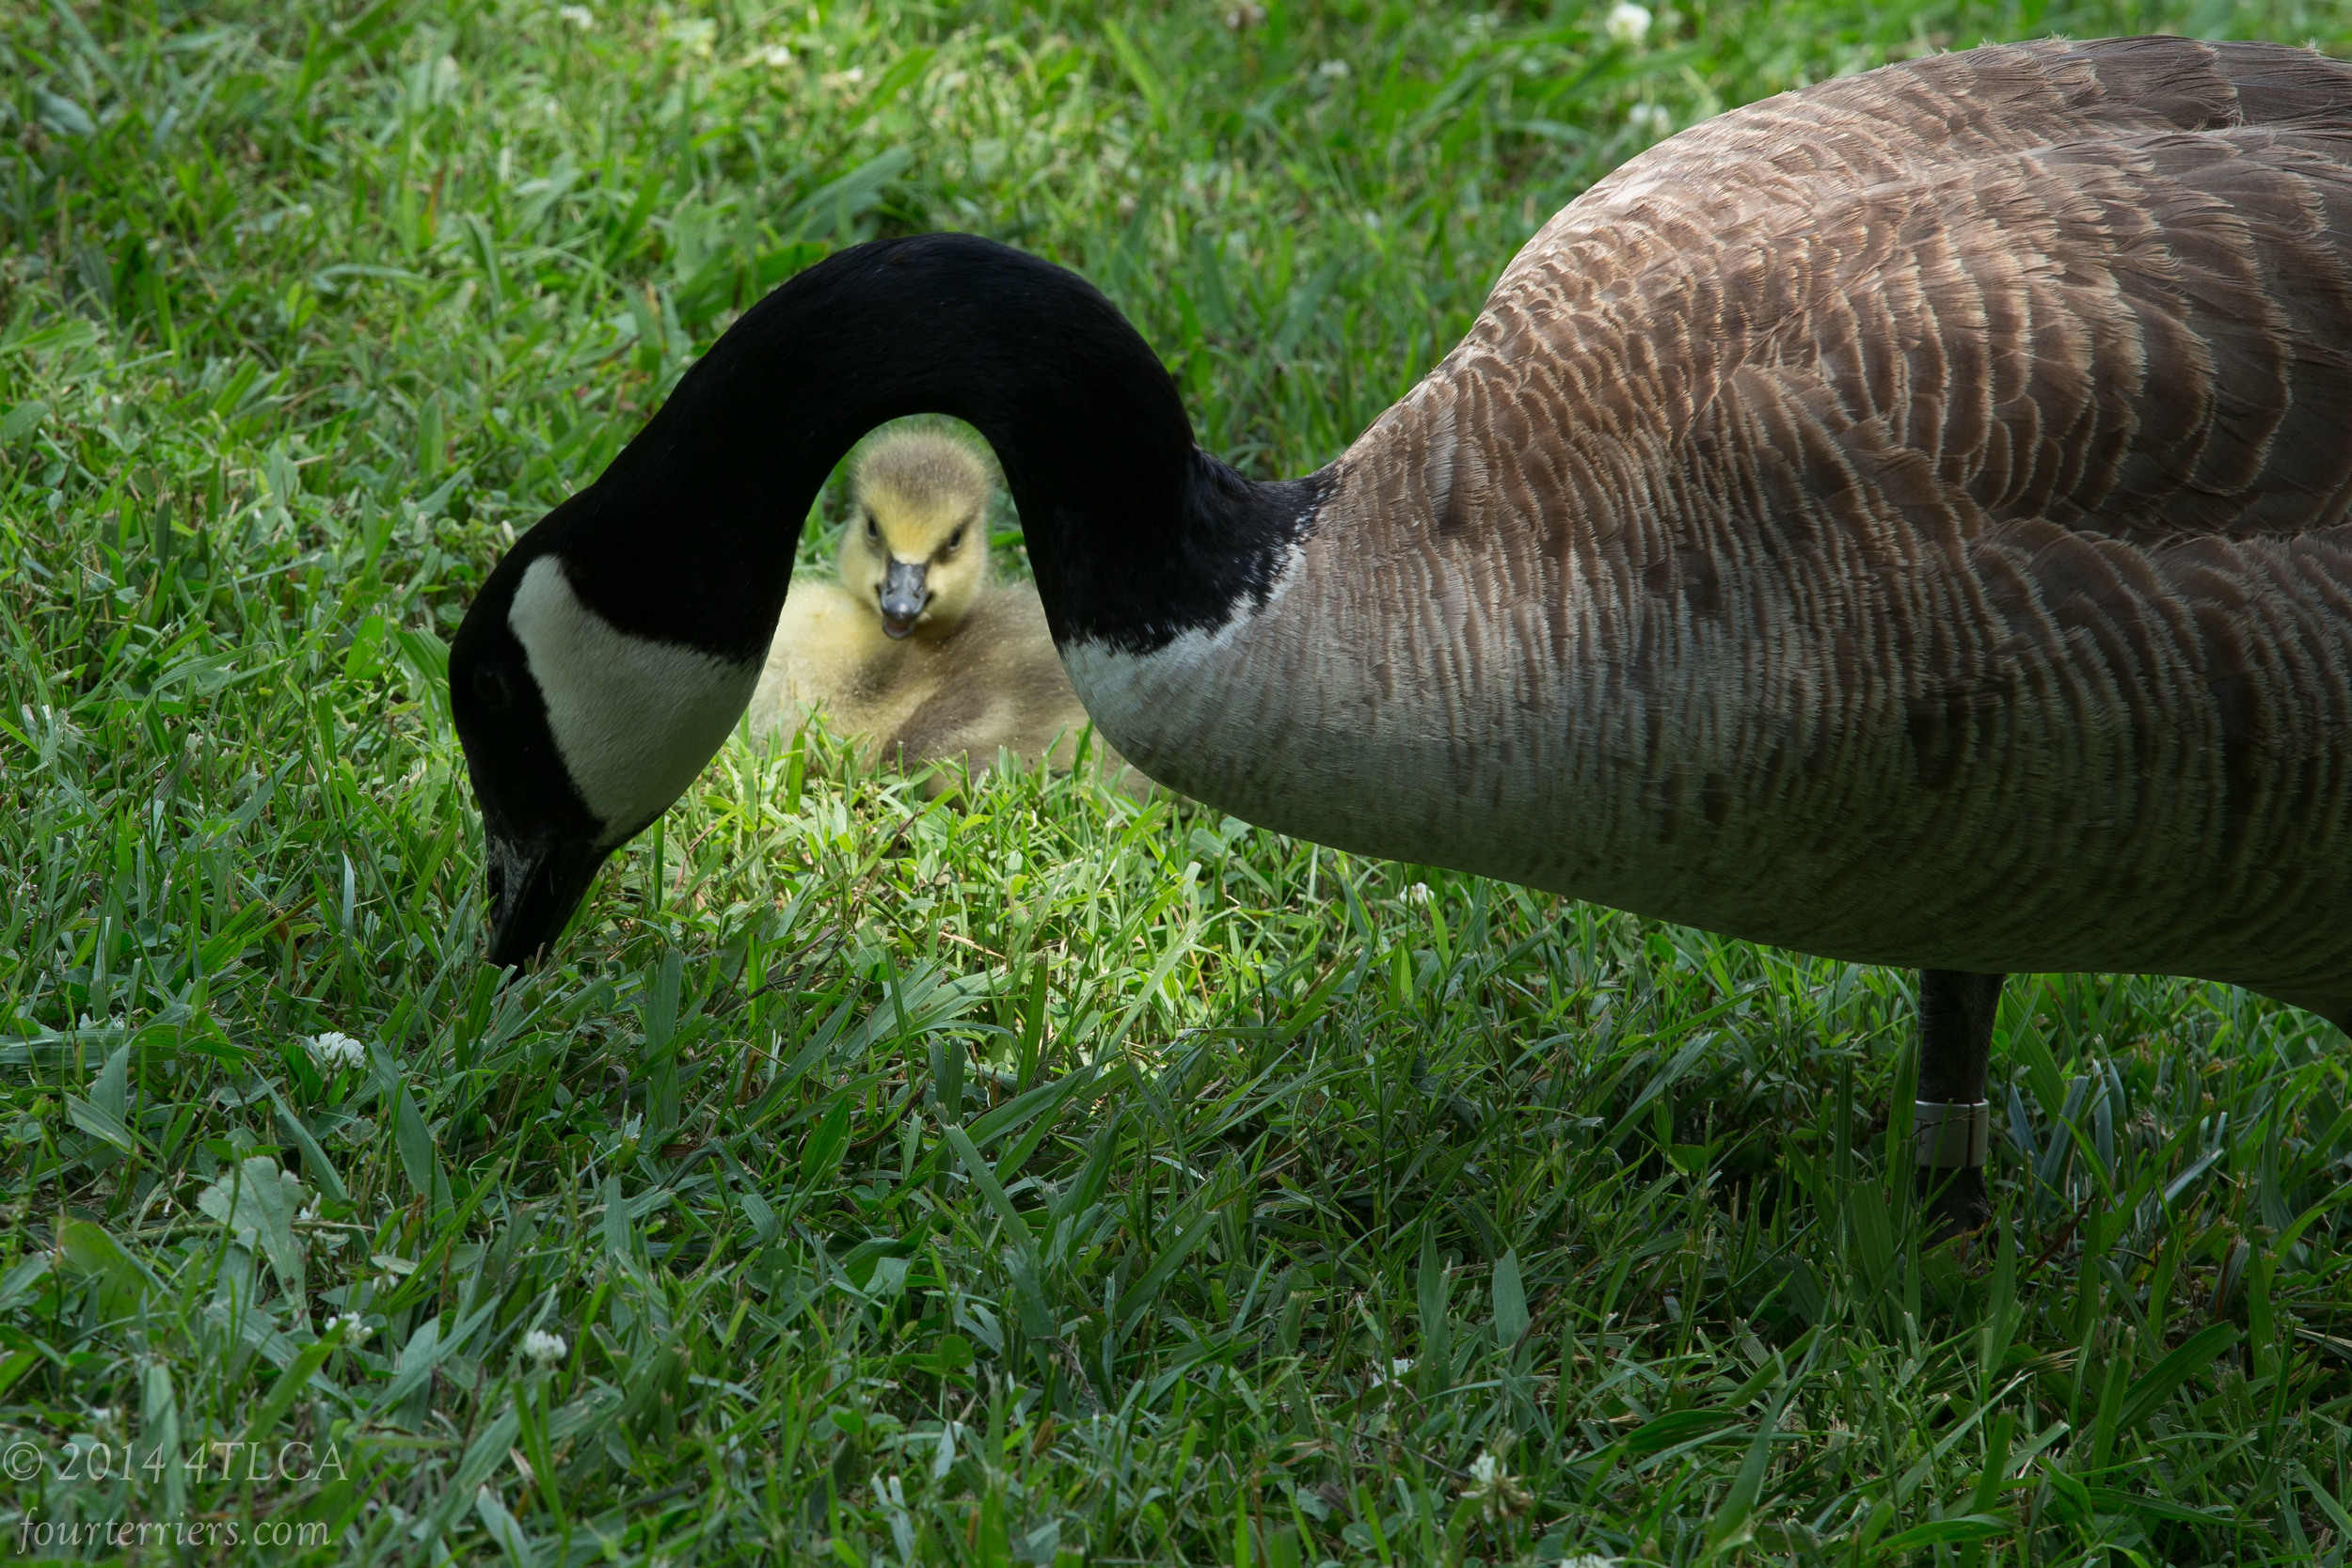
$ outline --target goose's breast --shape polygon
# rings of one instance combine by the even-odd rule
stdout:
[[[1668,739],[1654,733],[1661,707],[1643,702],[1613,647],[1618,620],[1558,562],[1514,560],[1470,550],[1375,550],[1327,508],[1326,526],[1295,550],[1263,605],[1243,609],[1217,630],[1189,633],[1147,655],[1080,642],[1062,651],[1073,684],[1102,732],[1155,780],[1261,825],[1362,853],[1455,866],[1641,908],[1654,903],[1640,884],[1657,869],[1638,847],[1655,834],[1629,817],[1645,803],[1645,776],[1662,742],[1694,756],[1704,752],[1710,724]],[[1730,650],[1659,650],[1661,656],[1723,660]],[[1718,687],[1737,678],[1736,657],[1703,679]]]

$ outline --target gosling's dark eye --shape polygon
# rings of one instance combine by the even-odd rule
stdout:
[[[960,546],[964,535],[964,529],[960,526],[950,535],[946,541],[943,550],[943,554],[952,553]]]
[[[866,537],[870,541],[879,539],[879,530],[877,520],[874,515],[868,511],[865,518],[865,527]]]
[[[473,671],[470,681],[472,694],[482,706],[491,712],[502,712],[512,702],[512,690],[503,673],[493,666],[480,665]]]

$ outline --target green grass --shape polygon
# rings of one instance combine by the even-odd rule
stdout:
[[[0,3],[0,1552],[171,1560],[176,1547],[42,1547],[35,1531],[106,1521],[314,1535],[243,1556],[322,1561],[1326,1562],[2343,1562],[2352,1545],[2352,1290],[2341,1201],[2352,1157],[2343,1039],[2309,1019],[2219,986],[2090,975],[2013,984],[1997,1044],[1999,1245],[1924,1246],[1882,1108],[1908,1101],[1909,976],[1766,951],[1449,873],[1349,859],[1190,807],[1016,774],[937,804],[818,736],[787,752],[731,747],[662,826],[617,857],[555,965],[503,991],[483,965],[479,832],[437,683],[447,632],[506,541],[601,465],[740,305],[832,247],[872,233],[967,227],[1077,265],[1124,305],[1179,375],[1205,440],[1263,474],[1323,462],[1444,350],[1516,245],[1564,200],[1666,126],[1822,75],[1980,38],[2177,28],[2352,44],[2339,5],[1677,5],[1638,49],[1600,37],[1597,8],[1432,15],[1409,5],[1284,6],[1236,30],[1222,5],[629,8],[390,0],[367,8]],[[365,1044],[355,1066],[323,1061],[307,1042],[333,1031]]]

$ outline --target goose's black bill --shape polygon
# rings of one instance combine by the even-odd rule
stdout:
[[[548,832],[526,840],[489,831],[486,840],[488,888],[492,906],[489,959],[494,966],[512,967],[529,962],[553,942],[584,895],[607,853],[583,837]]]

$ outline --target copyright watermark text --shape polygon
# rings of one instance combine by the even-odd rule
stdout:
[[[103,1488],[114,1500],[50,1513],[33,1508],[0,1526],[0,1545],[12,1544],[18,1557],[80,1557],[89,1552],[167,1551],[183,1553],[316,1548],[330,1544],[329,1527],[323,1521],[255,1515],[249,1505],[243,1513],[199,1509],[180,1515],[176,1496],[166,1517],[118,1512],[155,1486],[176,1489],[209,1483],[295,1482],[343,1480],[349,1472],[338,1443],[215,1441],[185,1447],[130,1443],[119,1446],[77,1439],[53,1445],[18,1437],[0,1445],[0,1475],[16,1483],[45,1483],[53,1503],[62,1488],[83,1483]]]
[[[59,1481],[159,1481],[175,1465],[186,1481],[247,1481],[340,1480],[348,1475],[339,1446],[331,1441],[322,1449],[308,1442],[291,1441],[272,1445],[240,1440],[205,1442],[180,1453],[167,1453],[161,1444],[143,1451],[134,1443],[119,1448],[103,1443],[68,1442],[58,1446],[54,1479]],[[18,1482],[31,1481],[49,1466],[45,1446],[20,1438],[0,1449],[0,1473]]]

